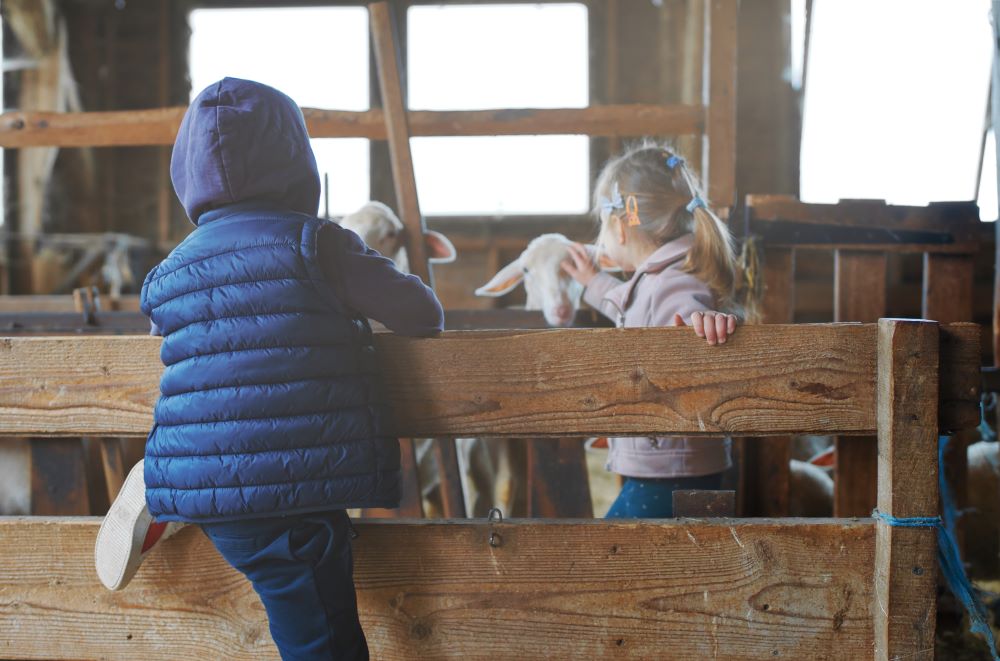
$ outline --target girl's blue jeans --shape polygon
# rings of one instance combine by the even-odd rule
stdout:
[[[351,547],[352,528],[345,510],[272,518],[235,521],[200,525],[202,529],[226,561],[249,579],[264,605],[269,621],[271,635],[283,660],[368,660],[369,654],[365,638],[358,619]]]
[[[627,477],[620,493],[604,517],[609,519],[622,518],[673,518],[672,495],[674,490],[718,490],[721,486],[723,473],[717,473],[704,476],[680,478],[639,478]]]

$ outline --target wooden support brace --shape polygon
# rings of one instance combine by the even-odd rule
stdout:
[[[937,409],[939,382],[930,375],[937,373],[939,362],[938,324],[931,322],[882,319],[879,323],[877,395],[878,431],[878,509],[882,514],[900,518],[936,516],[938,512]],[[878,520],[876,525],[875,580],[875,658],[879,660],[900,659],[933,659],[935,646],[937,559],[936,531],[932,528],[900,528]]]

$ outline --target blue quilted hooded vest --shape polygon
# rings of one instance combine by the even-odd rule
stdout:
[[[370,327],[341,306],[317,263],[317,233],[323,222],[315,217],[319,192],[318,175],[300,110],[289,98],[264,85],[228,78],[202,91],[186,114],[172,156],[171,173],[176,192],[197,228],[145,278],[140,304],[163,334],[161,357],[165,366],[146,450],[145,477],[149,510],[160,521],[206,522],[355,507],[395,507],[399,499],[399,449],[385,423],[389,416],[377,375]]]

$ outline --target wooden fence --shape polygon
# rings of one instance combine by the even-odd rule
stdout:
[[[375,658],[693,658],[933,658],[936,572],[934,530],[892,528],[872,520],[728,520],[714,521],[376,521],[360,523],[355,557],[359,605]],[[877,324],[746,327],[724,346],[708,347],[685,329],[627,329],[455,332],[426,340],[377,335],[377,347],[399,433],[412,436],[474,435],[552,437],[593,434],[780,435],[799,432],[878,436],[878,509],[898,517],[937,514],[937,434],[978,424],[978,326],[884,319]],[[0,653],[7,658],[274,658],[263,611],[247,583],[219,559],[202,535],[191,528],[153,554],[128,589],[118,594],[101,589],[91,566],[97,519],[0,518]],[[159,339],[150,337],[0,338],[0,436],[145,435],[160,375]]]

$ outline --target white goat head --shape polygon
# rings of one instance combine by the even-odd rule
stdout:
[[[401,271],[409,272],[408,261],[404,240],[405,227],[393,211],[385,204],[371,200],[353,213],[340,219],[340,225],[357,233],[368,246],[383,255],[393,260]],[[427,229],[423,236],[430,263],[448,263],[455,260],[456,254],[454,246],[444,235]]]
[[[564,234],[543,234],[532,240],[518,258],[503,268],[485,285],[476,290],[476,296],[497,297],[502,296],[516,288],[523,281],[527,295],[525,309],[542,311],[549,326],[564,327],[572,325],[576,312],[579,307],[583,288],[561,268],[561,263],[569,259],[568,247],[572,243]],[[613,268],[602,260],[602,267]]]

